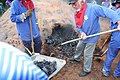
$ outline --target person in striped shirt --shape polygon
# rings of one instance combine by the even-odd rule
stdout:
[[[28,54],[26,54],[23,52],[22,52],[16,48],[6,43],[2,42],[0,42],[0,80],[49,80],[47,75],[39,68],[34,64],[31,58]]]

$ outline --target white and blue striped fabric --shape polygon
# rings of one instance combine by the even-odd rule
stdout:
[[[0,42],[0,80],[48,80],[48,78],[46,74],[40,69],[35,65],[33,63],[31,59],[26,53],[22,52],[16,48],[6,43]]]

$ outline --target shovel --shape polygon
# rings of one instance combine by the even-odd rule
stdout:
[[[110,30],[103,32],[98,33],[91,35],[85,37],[88,38],[96,36],[103,34],[114,32],[118,30],[119,29],[112,29],[114,30]],[[63,43],[60,45],[64,45],[75,41],[81,40],[83,38],[79,38],[71,40],[70,40]]]
[[[32,54],[26,47],[26,49],[29,53],[31,56],[32,60],[34,60],[37,56],[41,55],[39,53],[35,53],[34,48],[34,44],[32,32],[32,18],[30,16],[30,31],[32,42],[31,43],[33,52],[32,50]]]
[[[31,56],[32,60],[33,60],[37,57],[35,56],[41,55],[39,53],[35,53],[34,48],[33,33],[32,30],[32,18],[30,17],[29,21],[30,19],[30,34],[32,42],[31,40],[32,49],[32,53],[28,48],[25,47],[25,48]],[[28,4],[28,9],[30,9],[29,5]]]

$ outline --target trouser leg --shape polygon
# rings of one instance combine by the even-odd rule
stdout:
[[[115,47],[117,46],[115,46],[111,44],[110,44],[108,48],[108,50],[104,64],[103,68],[106,72],[106,74],[109,74],[112,63],[118,53],[118,49]]]
[[[34,47],[35,53],[40,53],[42,45],[42,42],[40,37],[38,37],[34,39]]]
[[[28,50],[26,50],[25,48],[25,53],[26,53],[31,56],[29,52],[28,51],[29,50],[32,54],[32,52],[31,41],[22,41],[24,46],[25,46]]]
[[[114,72],[114,76],[116,77],[120,77],[120,59],[118,63],[118,64]]]
[[[85,47],[85,43],[84,43],[80,41],[79,41],[78,45],[77,43],[76,51],[74,55],[74,59],[79,60],[80,60],[80,59],[82,55],[83,50]]]
[[[87,43],[84,51],[84,71],[86,72],[90,72],[91,71],[92,61],[93,57],[93,53],[95,49],[96,43]]]

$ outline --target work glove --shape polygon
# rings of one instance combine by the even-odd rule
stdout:
[[[26,18],[29,17],[33,16],[32,15],[32,10],[28,9],[25,14]]]

